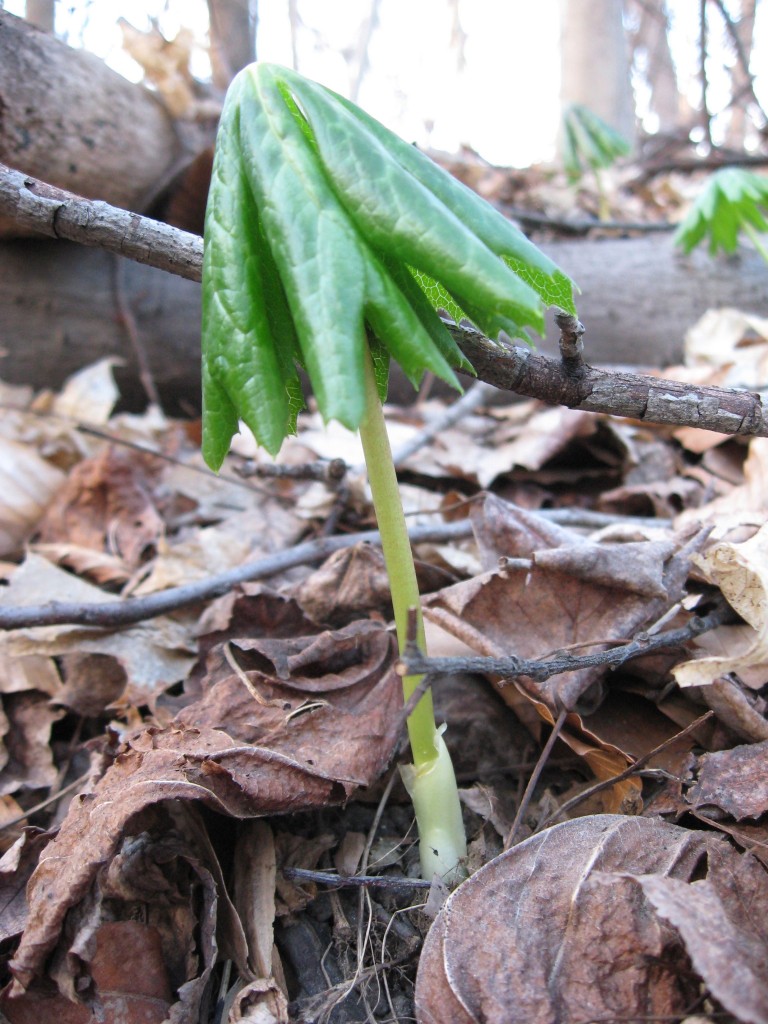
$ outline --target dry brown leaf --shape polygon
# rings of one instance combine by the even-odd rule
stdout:
[[[485,489],[500,476],[519,468],[532,472],[537,471],[561,453],[573,440],[591,435],[596,430],[594,417],[579,411],[562,408],[543,407],[540,402],[531,402],[505,410],[494,410],[494,418],[488,417],[484,429],[473,429],[464,419],[457,427],[441,432],[429,451],[407,462],[408,467],[433,476],[466,479]]]
[[[600,733],[599,717],[601,708],[596,711],[597,722],[574,713],[567,714],[558,738],[585,761],[597,780],[606,781],[624,772],[633,760],[630,754],[613,743],[607,741]],[[609,789],[599,794],[597,803],[575,810],[577,815],[596,811],[627,814],[639,813],[642,809],[642,781],[632,777],[615,784]],[[542,720],[554,726],[554,718],[547,705],[528,696]],[[507,688],[502,686],[501,693],[505,697]]]
[[[735,858],[728,847],[709,852],[708,877],[691,883],[676,878],[653,875],[638,879],[646,896],[659,915],[678,930],[694,967],[715,999],[744,1024],[766,1024],[768,1020],[768,973],[765,960],[766,946],[765,915],[768,905],[761,887],[765,881],[746,869],[758,863],[751,858]]]
[[[226,893],[223,876],[204,825],[190,805],[152,805],[120,835],[112,859],[91,865],[96,881],[86,900],[69,907],[65,940],[52,956],[48,969],[59,990],[62,1008],[86,1002],[90,1019],[104,1019],[118,1024],[135,1010],[143,1014],[142,997],[147,997],[146,984],[156,988],[154,979],[165,978],[163,1016],[148,1019],[195,1020],[219,952],[223,957],[233,959],[243,979],[250,979],[244,934]],[[132,953],[129,933],[125,958],[114,944],[102,950],[101,938],[112,923],[127,927],[138,919],[153,932],[144,949],[139,942]],[[42,994],[51,993],[51,985],[33,983],[24,993],[17,984],[7,994],[2,1010],[15,1016],[37,1005]],[[130,959],[133,976],[114,986],[125,959]],[[113,1000],[119,992],[126,1001],[120,1017]],[[162,998],[156,990],[150,998]],[[173,992],[176,1000],[169,1013]]]
[[[63,710],[54,708],[45,693],[30,690],[6,695],[3,699],[3,721],[0,727],[3,731],[3,766],[0,775],[0,794],[7,795],[24,788],[37,789],[51,787],[57,776],[51,745],[51,730],[53,723],[63,716]]]
[[[739,821],[745,818],[759,818],[768,811],[768,740],[727,750],[704,754],[698,758],[694,771],[695,783],[687,792],[687,799],[694,808],[703,813],[714,807]]]
[[[474,505],[471,515],[473,528],[478,544],[484,568],[489,569],[497,566],[502,557],[530,558],[534,552],[578,543],[582,538],[575,532],[517,506],[514,506],[490,493],[480,505]]]
[[[94,936],[94,950],[91,962],[92,986],[98,1000],[98,1019],[105,1024],[159,1024],[166,1020],[172,997],[168,974],[164,964],[160,936],[152,926],[136,921],[116,921],[102,924]],[[37,1024],[41,1020],[55,1020],[64,1024],[88,1024],[97,1017],[87,1005],[75,1003],[61,995],[38,990],[15,999],[6,991],[0,1004],[9,1024]]]
[[[172,541],[160,537],[150,571],[137,585],[126,589],[126,593],[140,595],[206,578],[213,572],[219,573],[291,546],[298,541],[306,526],[293,507],[272,497],[241,492],[237,497],[239,507],[247,505],[243,511],[231,511],[220,523],[203,527],[196,525]],[[221,517],[221,501],[227,499],[220,488],[217,513]]]
[[[594,543],[584,542],[566,547],[534,552],[533,558],[536,565],[550,570],[563,572],[583,580],[609,587],[619,587],[649,598],[659,597],[664,599],[668,597],[664,582],[665,564],[674,553],[676,546],[672,541],[643,541],[638,543]]]
[[[56,703],[69,708],[78,714],[88,717],[96,717],[117,702],[126,689],[126,672],[117,659],[108,655],[76,652],[63,655],[59,658],[63,670],[64,684],[56,699]]]
[[[47,544],[63,543],[115,555],[123,561],[128,571],[137,568],[148,550],[154,547],[165,528],[151,496],[165,464],[153,456],[110,445],[104,447],[97,455],[78,464],[72,471],[39,524],[40,542]]]
[[[452,894],[430,931],[421,955],[416,990],[417,1020],[422,1024],[553,1024],[682,1016],[699,995],[700,981],[691,968],[688,955],[715,996],[741,1021],[764,1024],[768,1019],[768,969],[765,965],[764,924],[768,910],[768,887],[762,867],[752,858],[738,855],[723,839],[649,819],[603,815],[571,821],[536,835],[487,864]],[[672,889],[692,914],[698,911],[702,883],[719,920],[728,925],[718,963],[696,948],[688,923],[666,906],[656,915],[657,889]],[[749,953],[739,972],[740,983],[749,982],[749,993],[740,998],[724,980],[742,951]],[[698,916],[700,946],[714,945],[721,935]],[[665,921],[674,916],[674,928]]]
[[[353,547],[341,550],[330,556],[317,571],[311,574],[297,590],[296,597],[300,605],[315,621],[333,624],[346,621],[360,613],[391,608],[391,599],[389,581],[381,552],[370,545],[358,544]]]
[[[363,621],[335,634],[260,645],[244,640],[238,658],[255,658],[264,668],[266,655],[275,667],[269,672],[248,670],[246,680],[224,668],[204,684],[202,699],[184,709],[169,727],[131,734],[94,792],[74,803],[55,841],[48,847],[29,885],[30,920],[15,959],[16,977],[27,986],[40,974],[47,957],[58,942],[64,917],[69,919],[104,872],[109,872],[127,825],[142,810],[145,815],[170,801],[198,801],[226,816],[242,818],[320,807],[346,800],[358,786],[372,784],[391,758],[400,730],[401,684],[394,670],[395,642],[385,628]]]
[[[16,939],[26,926],[28,911],[26,896],[26,885],[38,862],[40,854],[51,839],[51,834],[33,827],[26,828],[0,859],[0,940]]]
[[[692,523],[705,523],[714,525],[713,538],[736,541],[750,536],[765,523],[765,511],[768,506],[768,438],[758,437],[750,439],[747,457],[743,465],[744,485],[733,488],[703,506],[687,509],[675,518],[675,529],[684,529]]]
[[[698,537],[681,546],[670,556],[668,546],[646,542],[647,558],[645,575],[665,596],[648,597],[634,592],[631,580],[615,579],[613,585],[605,585],[603,572],[595,580],[591,563],[582,572],[551,570],[537,563],[539,551],[554,546],[543,541],[549,527],[528,527],[533,517],[510,505],[504,510],[498,501],[487,504],[493,515],[493,544],[498,555],[532,551],[535,556],[530,569],[512,565],[452,586],[424,600],[424,615],[486,656],[502,657],[512,654],[525,658],[541,658],[553,652],[576,645],[596,649],[609,640],[630,640],[639,630],[654,622],[679,599],[687,576],[690,553],[704,542]],[[561,674],[540,685],[526,679],[525,689],[551,706],[575,708],[578,701],[592,707],[599,701],[604,670],[599,668]],[[516,538],[505,551],[496,539],[500,537]],[[551,535],[559,540],[562,535],[558,530]]]

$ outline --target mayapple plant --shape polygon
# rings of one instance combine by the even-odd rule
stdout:
[[[610,167],[621,157],[630,154],[631,145],[625,138],[590,109],[580,104],[570,104],[563,114],[563,161],[569,181],[573,183],[581,179],[588,167],[592,169],[598,193],[600,221],[608,220],[609,212],[608,200],[605,192],[601,171]]]
[[[203,275],[203,455],[212,469],[220,468],[241,419],[273,456],[294,427],[303,401],[296,367],[305,368],[322,415],[360,433],[391,591],[399,647],[405,647],[409,609],[416,609],[418,646],[426,650],[415,571],[382,409],[390,358],[396,359],[415,386],[427,370],[460,389],[453,369],[473,370],[435,310],[442,307],[457,323],[466,316],[487,336],[524,336],[528,327],[543,333],[545,305],[555,305],[574,314],[572,282],[512,224],[424,156],[345,99],[285,68],[264,63],[249,66],[236,77],[228,91],[218,133],[206,218]],[[408,730],[414,763],[403,773],[416,810],[423,876],[456,880],[467,849],[455,776],[427,691],[408,718]],[[403,678],[406,701],[419,685],[421,676]]]
[[[689,212],[675,233],[674,242],[688,253],[708,236],[710,254],[714,254],[720,248],[727,253],[734,253],[740,232],[744,230],[763,259],[768,263],[768,251],[764,240],[758,236],[768,231],[765,215],[768,210],[768,178],[739,168],[724,168],[711,175]]]

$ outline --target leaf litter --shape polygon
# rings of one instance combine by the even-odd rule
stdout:
[[[522,403],[482,407],[414,450],[411,443],[445,407],[434,399],[388,413],[411,452],[400,465],[406,508],[412,522],[467,521],[468,539],[417,546],[432,655],[466,659],[433,686],[460,778],[471,843],[468,880],[451,895],[419,889],[410,808],[393,767],[403,751],[403,712],[386,579],[377,547],[354,543],[318,564],[298,566],[124,628],[42,623],[0,633],[0,809],[4,1014],[9,1021],[240,1021],[487,1020],[577,1022],[658,1018],[768,1021],[766,958],[767,844],[763,441],[715,438]],[[218,479],[202,470],[193,432],[152,409],[142,416],[115,415],[110,365],[100,364],[77,375],[58,396],[2,386],[2,401],[13,406],[0,429],[18,486],[5,488],[0,528],[6,562],[0,609],[65,601],[110,603],[160,592],[283,550],[332,528],[353,535],[373,525],[355,446],[346,442],[344,484],[324,482],[301,468],[336,454],[309,413],[279,459],[292,473],[255,479],[248,467],[262,459],[243,436]],[[607,666],[577,661],[684,626],[723,596],[733,620],[671,648]],[[478,668],[476,657],[577,660],[573,668],[545,677]],[[536,763],[554,724],[558,737],[546,762]]]

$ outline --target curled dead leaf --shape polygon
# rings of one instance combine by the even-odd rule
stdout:
[[[14,975],[26,988],[39,977],[49,954],[59,946],[69,975],[80,961],[69,957],[69,940],[61,932],[66,918],[69,936],[74,916],[85,915],[111,875],[132,823],[167,808],[198,802],[228,818],[244,818],[309,809],[345,801],[357,787],[372,784],[390,760],[400,735],[401,683],[394,670],[395,644],[387,629],[364,620],[335,633],[277,641],[238,641],[249,683],[265,698],[259,702],[223,659],[209,659],[216,666],[214,676],[202,681],[202,699],[186,707],[168,727],[137,731],[127,737],[95,790],[74,801],[56,839],[46,848],[28,888],[29,921],[14,961]],[[298,708],[310,696],[314,709],[290,715],[284,707]],[[248,667],[248,657],[259,663],[259,669]],[[201,973],[195,984],[206,982]]]
[[[746,673],[755,669],[762,670],[764,679],[768,671],[768,526],[763,526],[752,538],[742,543],[721,542],[712,546],[704,555],[694,557],[694,562],[709,581],[718,586],[729,603],[749,625],[753,631],[744,644],[734,651],[731,644],[723,656],[700,657],[676,666],[673,670],[673,675],[680,686],[704,686],[729,673]],[[706,644],[712,646],[721,632],[732,628],[725,625],[706,638]]]
[[[735,852],[725,840],[650,819],[607,815],[573,820],[538,834],[487,864],[451,895],[428,935],[420,961],[416,990],[417,1020],[422,1024],[572,1024],[589,1020],[674,1019],[697,999],[702,981],[738,1020],[756,1024],[768,1022],[768,969],[765,956],[768,883],[760,863]],[[711,954],[724,933],[712,931],[698,910],[702,879],[706,879],[707,896],[727,930],[717,958]],[[667,905],[660,911],[657,891],[667,889],[692,910],[687,918]],[[747,950],[749,955],[733,984],[727,983],[734,959]],[[698,913],[699,941],[694,940],[689,922]],[[733,987],[749,981],[749,994],[740,998]]]
[[[705,754],[698,758],[695,772],[696,782],[688,791],[687,798],[692,806],[703,812],[714,807],[738,821],[747,818],[759,818],[768,811],[768,740],[726,750]]]

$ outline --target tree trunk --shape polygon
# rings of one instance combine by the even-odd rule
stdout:
[[[680,92],[675,68],[669,44],[669,15],[666,0],[634,0],[633,9],[637,24],[632,40],[634,52],[643,54],[642,68],[649,91],[649,109],[658,119],[657,131],[661,133],[671,133],[692,120],[692,111],[684,95]]]
[[[169,411],[191,413],[199,408],[200,285],[105,253],[66,242],[25,240],[0,243],[0,347],[8,353],[0,360],[0,379],[56,389],[70,373],[100,358],[115,355],[126,362],[116,373],[128,405],[137,409],[144,401],[131,338],[144,346],[154,379]],[[685,258],[673,249],[670,238],[656,236],[637,239],[557,242],[541,246],[580,284],[579,314],[586,327],[585,350],[588,362],[647,366],[666,365],[681,360],[684,332],[710,307],[735,306],[768,317],[765,263],[753,252],[744,249],[735,257],[713,260],[698,251]],[[546,352],[556,352],[556,330],[551,326],[549,339],[540,347]],[[408,387],[398,381],[393,392],[394,400],[407,401]]]
[[[0,9],[0,161],[41,179],[90,198],[102,199],[114,205],[139,212],[146,211],[162,186],[167,183],[184,151],[170,116],[152,93],[122,78],[93,55],[70,48],[62,42]],[[9,225],[0,223],[0,235],[15,233]]]
[[[748,109],[751,104],[751,96],[749,66],[753,48],[757,0],[741,0],[739,18],[733,22],[733,29],[738,40],[740,51],[731,70],[731,101],[732,105],[726,138],[726,145],[738,150],[744,147],[749,124]]]
[[[208,6],[210,30],[210,53],[215,87],[223,92],[237,73],[244,67],[256,59],[255,43],[258,14],[258,0],[208,0]]]
[[[599,116],[628,140],[633,140],[635,132],[635,108],[631,85],[628,47],[622,20],[622,0],[561,0],[561,104],[563,108],[572,103],[582,104]]]
[[[55,4],[54,0],[26,0],[25,9],[25,20],[36,27],[42,30],[50,33],[54,33],[55,15]]]

